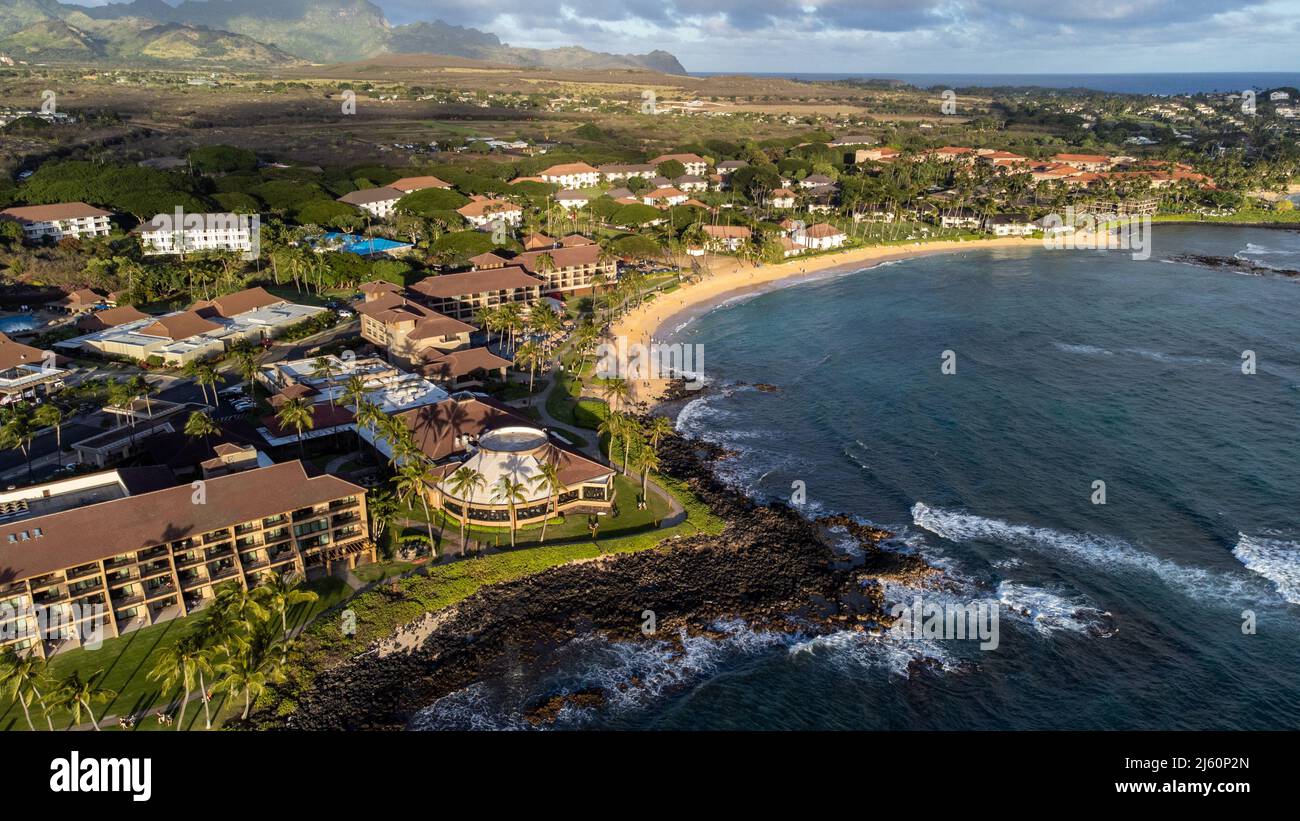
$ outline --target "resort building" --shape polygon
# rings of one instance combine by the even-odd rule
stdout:
[[[601,178],[601,172],[593,166],[583,162],[554,165],[542,171],[539,176],[545,182],[557,185],[564,189],[579,189],[593,187],[599,185]]]
[[[18,222],[22,227],[25,238],[28,242],[57,241],[67,238],[78,238],[109,235],[111,231],[110,212],[99,209],[82,202],[71,202],[47,205],[19,206],[0,210],[0,218]]]
[[[657,172],[655,166],[650,164],[606,164],[598,168],[599,173],[607,181],[619,181],[637,177],[649,179],[655,176]]]
[[[448,392],[419,375],[405,371],[376,357],[368,357],[344,359],[333,355],[322,357],[262,364],[256,378],[273,394],[271,405],[278,407],[277,397],[310,399],[318,403],[326,402],[345,403],[344,391],[346,382],[353,376],[360,376],[366,388],[366,399],[388,415],[423,405],[441,402],[448,398]],[[319,359],[324,359],[329,369],[328,375],[318,368]]]
[[[380,294],[366,294],[366,301],[356,308],[361,317],[361,334],[363,338],[386,350],[390,359],[411,365],[421,362],[429,355],[469,346],[471,333],[478,329],[473,325],[444,315],[406,298],[403,293],[385,292]]]
[[[566,210],[573,210],[585,207],[590,202],[590,197],[581,191],[575,190],[562,190],[556,194],[555,199],[557,204]]]
[[[386,186],[405,193],[410,193],[431,188],[446,189],[453,188],[450,184],[434,176],[418,176],[414,177],[403,177]]]
[[[48,306],[52,309],[70,314],[77,315],[91,312],[100,308],[107,307],[106,297],[90,289],[83,288],[68,293]]]
[[[0,405],[23,400],[31,400],[43,395],[48,395],[62,388],[64,379],[71,371],[58,366],[61,360],[51,353],[11,340],[5,333],[0,333]]]
[[[643,204],[661,207],[671,207],[685,203],[690,199],[689,195],[671,186],[665,186],[645,193],[642,197]]]
[[[600,247],[590,240],[579,235],[571,235],[562,239],[558,247],[526,251],[508,260],[494,254],[481,255],[473,260],[478,270],[489,270],[515,265],[543,282],[543,292],[549,294],[587,293],[595,289],[594,278],[598,275],[604,275],[606,282],[612,282],[617,273],[617,261],[611,256],[606,256]]]
[[[1110,170],[1113,165],[1111,158],[1105,155],[1097,155],[1062,153],[1058,153],[1053,158],[1054,162],[1069,165],[1081,171],[1098,172]]]
[[[1039,225],[1023,213],[1006,213],[989,216],[985,221],[983,229],[997,236],[1030,236],[1039,229]]]
[[[393,216],[398,201],[407,193],[392,187],[380,187],[350,192],[337,200],[354,206],[380,219],[386,219]]]
[[[505,381],[507,368],[513,363],[509,360],[494,354],[484,346],[428,355],[419,367],[420,372],[425,376],[436,381],[452,392],[483,386],[490,380]]]
[[[796,196],[795,192],[787,188],[777,188],[771,192],[769,200],[771,207],[779,209],[791,209],[795,207],[796,201]]]
[[[827,250],[841,247],[847,240],[847,236],[839,229],[827,223],[818,223],[804,229],[796,229],[791,238],[797,243],[811,250]]]
[[[686,192],[703,192],[708,190],[708,181],[701,177],[687,174],[680,176],[673,180],[673,185],[679,190]]]
[[[471,198],[471,202],[460,208],[456,211],[472,225],[481,229],[500,221],[512,227],[520,225],[523,218],[523,209],[518,205],[507,200],[497,199],[476,195]]]
[[[240,341],[258,343],[281,334],[285,329],[325,310],[320,307],[295,304],[256,287],[207,301],[197,302],[188,309],[156,317],[139,319],[55,343],[55,347],[73,350],[82,350],[144,362],[155,356],[163,363],[178,366],[219,355]]]
[[[260,223],[256,215],[225,213],[184,214],[178,226],[174,215],[159,214],[134,229],[140,240],[146,255],[181,254],[200,252],[230,252],[240,254],[250,260],[258,240],[257,233]]]
[[[427,306],[446,316],[463,321],[472,320],[481,308],[492,309],[504,304],[518,303],[525,307],[539,300],[545,281],[527,274],[521,267],[512,265],[508,267],[430,276],[411,286],[410,290],[424,300]]]
[[[105,330],[132,322],[151,319],[151,317],[134,307],[127,305],[83,314],[77,319],[76,327],[84,333],[88,333]]]
[[[432,508],[443,509],[459,520],[467,517],[471,523],[501,527],[510,523],[510,504],[497,496],[495,486],[503,476],[524,484],[524,500],[515,502],[515,517],[518,524],[540,522],[544,516],[559,513],[608,513],[614,502],[614,470],[556,442],[532,422],[494,400],[463,393],[435,405],[427,405],[393,417],[406,425],[423,457],[431,462],[436,481],[427,494]],[[463,465],[477,471],[484,479],[483,488],[474,492],[473,499],[452,489],[448,479]],[[563,483],[557,508],[553,495],[535,484],[541,463],[556,463]],[[384,439],[363,429],[360,434],[385,456],[391,456],[391,449]]]
[[[858,164],[869,161],[878,162],[888,162],[897,158],[901,154],[899,150],[885,146],[866,149],[859,149],[854,152],[854,162]]]
[[[217,585],[228,581],[251,589],[276,573],[297,572],[312,578],[342,572],[376,559],[369,533],[364,489],[331,475],[310,476],[302,462],[295,461],[211,477],[198,489],[189,484],[170,487],[170,474],[162,468],[112,471],[0,494],[0,509],[8,511],[0,525],[0,606],[0,643],[43,656],[80,646],[86,636],[113,637],[201,609],[214,598]]]
[[[743,226],[727,226],[706,225],[702,228],[708,239],[706,246],[709,250],[722,250],[734,252],[740,248],[752,238],[752,232],[750,228]]]
[[[661,155],[648,161],[656,168],[667,162],[677,161],[685,168],[685,174],[702,177],[706,174],[708,163],[704,158],[692,153],[673,154]]]

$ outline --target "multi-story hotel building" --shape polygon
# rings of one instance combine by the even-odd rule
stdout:
[[[356,307],[361,318],[361,334],[363,338],[387,350],[390,359],[409,365],[419,363],[425,358],[469,346],[470,336],[477,328],[469,323],[444,315],[409,299],[401,292],[385,291],[366,293],[365,302]]]
[[[593,187],[599,184],[601,179],[601,172],[596,168],[584,162],[578,162],[555,165],[540,172],[539,176],[545,182],[558,185],[565,189],[579,189]]]
[[[48,239],[56,242],[67,237],[78,238],[93,236],[109,236],[111,229],[110,219],[111,213],[82,202],[12,207],[0,211],[0,219],[12,220],[21,224],[26,240],[33,242]]]
[[[80,645],[85,632],[114,637],[148,625],[195,612],[213,599],[216,586],[230,581],[250,589],[276,573],[294,571],[315,578],[375,560],[376,550],[369,537],[365,489],[331,475],[309,476],[302,462],[295,461],[208,478],[201,483],[171,486],[171,473],[161,468],[124,469],[83,476],[0,494],[0,643],[44,656]]]
[[[387,219],[393,215],[398,201],[406,195],[405,191],[390,187],[381,187],[355,191],[338,198],[338,201],[354,206],[369,213],[376,218]]]
[[[471,260],[479,270],[491,270],[516,266],[545,283],[543,293],[587,293],[594,289],[593,278],[598,274],[604,275],[607,282],[612,282],[617,272],[617,263],[614,258],[603,255],[600,247],[594,243],[584,244],[568,244],[557,247],[523,252],[509,259],[490,254],[481,255]]]
[[[139,237],[145,254],[180,254],[209,251],[222,251],[251,255],[260,223],[255,215],[228,213],[182,214],[180,215],[160,214],[133,230]]]
[[[519,266],[506,267],[427,277],[411,286],[410,290],[424,300],[428,306],[446,316],[463,321],[471,320],[480,308],[491,308],[510,303],[520,303],[525,306],[535,303],[540,297],[544,281],[528,274]]]

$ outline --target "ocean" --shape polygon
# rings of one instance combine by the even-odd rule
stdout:
[[[1104,92],[1168,96],[1215,92],[1238,92],[1248,89],[1262,90],[1283,87],[1300,88],[1300,72],[1138,73],[1060,74],[1001,74],[852,72],[840,73],[778,72],[692,72],[692,76],[716,76],[732,74],[765,77],[779,77],[808,81],[869,80],[873,79],[896,80],[921,88],[953,88],[1038,87],[1052,89],[1080,88]]]
[[[790,499],[797,482],[807,488],[800,506],[809,516],[840,512],[895,531],[897,549],[919,552],[944,570],[945,582],[920,589],[890,587],[890,602],[989,603],[999,614],[999,646],[985,651],[971,640],[918,639],[847,632],[818,637],[760,633],[738,622],[717,625],[722,639],[689,638],[680,653],[666,642],[621,644],[587,636],[562,648],[548,668],[476,685],[434,703],[412,726],[424,728],[526,727],[521,708],[543,694],[601,686],[612,698],[604,710],[565,709],[557,728],[650,729],[1244,729],[1300,727],[1300,378],[1300,281],[1211,270],[1166,260],[1177,253],[1236,255],[1278,268],[1300,268],[1300,232],[1232,227],[1156,226],[1151,260],[1135,261],[1125,252],[994,249],[906,260],[735,298],[675,330],[674,339],[703,345],[710,390],[680,411],[679,430],[723,444],[737,454],[718,465],[725,479],[758,499]],[[1243,352],[1253,352],[1254,374],[1243,373]],[[945,351],[956,373],[940,372]]]

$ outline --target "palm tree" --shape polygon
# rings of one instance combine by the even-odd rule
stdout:
[[[607,460],[613,466],[613,458],[612,456],[615,439],[623,433],[622,415],[617,413],[610,413],[601,422],[597,429],[598,435],[607,437]]]
[[[658,470],[660,466],[660,461],[655,451],[650,447],[643,447],[638,450],[635,462],[635,468],[641,472],[641,483],[642,497],[648,502],[647,492],[648,474],[652,471]]]
[[[7,450],[18,449],[23,453],[27,463],[28,483],[33,482],[31,458],[31,444],[35,436],[35,429],[32,424],[27,406],[23,403],[12,407],[0,429],[0,446]]]
[[[247,382],[248,386],[248,398],[253,400],[254,379],[258,370],[257,351],[245,340],[232,348],[232,353],[235,358],[236,369]]]
[[[545,355],[540,348],[534,342],[527,342],[520,346],[515,355],[515,363],[521,367],[527,366],[530,376],[529,385],[530,402],[534,387],[535,374],[539,365],[545,362]]]
[[[61,440],[61,426],[64,420],[63,414],[60,408],[51,402],[47,402],[38,407],[34,415],[34,422],[41,427],[53,427],[56,432],[56,441],[58,452],[62,453]]]
[[[152,419],[152,410],[150,397],[156,390],[156,386],[149,383],[146,377],[140,374],[136,374],[127,381],[134,398],[143,398],[146,403],[148,416]]]
[[[363,428],[369,430],[372,440],[377,439],[377,430],[379,425],[389,418],[379,406],[363,397],[357,403],[354,418],[355,422]]]
[[[342,394],[346,403],[351,405],[355,408],[359,409],[361,402],[367,397],[368,393],[365,379],[358,374],[354,373],[348,377],[344,384]]]
[[[210,437],[219,433],[221,429],[208,413],[201,411],[193,411],[188,417],[184,427],[184,433],[188,436],[194,438],[202,438],[206,440]]]
[[[256,629],[247,644],[229,655],[216,669],[222,678],[215,687],[233,694],[242,693],[244,698],[243,720],[248,718],[254,698],[262,693],[268,685],[281,683],[288,679],[283,665],[287,654],[282,642],[266,629]]]
[[[380,489],[372,491],[368,494],[366,507],[371,523],[370,531],[376,540],[383,544],[385,532],[391,523],[398,510],[398,503],[391,493]]]
[[[283,638],[287,641],[289,637],[289,629],[287,623],[287,611],[296,604],[314,602],[319,598],[315,592],[300,588],[303,580],[296,572],[289,571],[275,574],[268,580],[255,589],[254,594],[273,614],[279,614],[282,626]]]
[[[35,730],[30,714],[30,704],[34,701],[39,703],[45,715],[49,730],[54,731],[51,717],[42,692],[47,678],[46,661],[32,654],[20,656],[12,644],[0,650],[0,692],[21,706],[30,730]]]
[[[667,417],[659,416],[655,416],[650,421],[646,428],[646,436],[652,448],[657,452],[660,442],[667,436],[672,435],[675,431],[672,423]]]
[[[159,681],[165,691],[179,686],[183,691],[176,723],[176,730],[184,729],[184,715],[193,688],[201,669],[212,672],[208,649],[201,634],[193,632],[164,648],[158,655],[153,667],[147,675],[148,680]],[[210,729],[210,715],[207,723]],[[201,689],[205,696],[207,691]],[[202,689],[203,683],[199,682]]]
[[[206,401],[206,388],[212,388],[212,405],[218,404],[218,396],[216,386],[218,379],[218,373],[216,368],[211,362],[203,362],[196,365],[194,372],[194,377],[196,381],[204,391]]]
[[[275,417],[282,428],[292,428],[296,429],[301,459],[304,455],[303,434],[305,430],[311,430],[314,426],[314,420],[311,408],[302,398],[296,397],[283,402]]]
[[[602,397],[610,404],[611,410],[617,410],[628,399],[630,392],[627,380],[620,377],[604,377],[599,382]],[[613,400],[618,400],[616,405]]]
[[[465,506],[461,520],[461,556],[465,553],[467,537],[467,526],[474,495],[475,489],[486,489],[486,479],[483,474],[467,466],[462,466],[451,475],[447,481],[447,488],[459,498],[465,498]]]
[[[431,517],[428,505],[426,489],[432,478],[428,465],[423,458],[412,458],[403,461],[393,479],[398,498],[402,499],[408,506],[417,498],[421,501],[425,515],[431,554],[435,558],[437,557]]]
[[[516,504],[525,501],[524,492],[526,488],[524,483],[513,480],[507,475],[503,475],[494,486],[494,498],[507,503],[509,510],[511,534],[511,546],[515,547],[515,536],[517,525]]]
[[[338,369],[335,364],[332,358],[327,356],[318,356],[313,362],[312,376],[318,379],[322,379],[327,383],[327,387],[332,389],[334,376],[338,373]],[[335,404],[335,400],[331,389],[331,405]]]
[[[558,513],[558,495],[567,487],[560,476],[558,460],[539,461],[537,474],[532,481],[533,489],[544,491],[547,495],[548,507]],[[549,510],[544,516],[539,542],[544,542],[549,516]]]
[[[83,711],[96,731],[101,731],[91,705],[98,701],[106,701],[115,697],[117,692],[100,686],[105,671],[98,671],[83,680],[80,673],[75,670],[60,682],[53,696],[55,706],[64,708],[71,713],[73,727],[81,723]]]

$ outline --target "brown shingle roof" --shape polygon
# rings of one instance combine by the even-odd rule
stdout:
[[[10,582],[206,533],[224,527],[349,496],[362,496],[365,489],[328,474],[309,478],[301,462],[295,461],[206,480],[204,504],[193,504],[193,490],[188,484],[8,523],[0,524],[0,582]],[[31,535],[39,527],[43,536],[10,544],[7,535],[26,531]]]
[[[174,341],[188,338],[209,331],[219,330],[222,326],[208,320],[195,311],[190,311],[160,317],[152,324],[144,327],[139,332],[145,335],[164,337]]]
[[[479,198],[456,210],[461,215],[467,217],[476,217],[506,212],[521,211],[521,207],[507,200],[484,198]]]
[[[0,370],[6,370],[23,365],[38,365],[44,362],[45,353],[34,347],[13,341],[5,333],[0,333]]]
[[[477,370],[495,370],[512,365],[511,361],[491,353],[487,348],[479,347],[430,356],[420,370],[423,375],[443,379],[455,378],[469,374]]]
[[[313,422],[311,426],[303,429],[303,437],[314,431],[326,429],[352,423],[354,419],[353,413],[346,407],[328,402],[321,402],[310,406]],[[297,437],[298,433],[297,429],[291,426],[285,427],[281,425],[276,415],[267,415],[260,420],[274,438],[288,437]]]
[[[262,287],[253,287],[219,297],[210,301],[198,301],[190,307],[205,316],[219,315],[228,318],[269,306],[287,302],[285,298],[278,297],[268,292]]]
[[[511,260],[511,264],[520,266],[530,274],[538,274],[541,256],[548,254],[553,261],[555,270],[598,263],[601,252],[599,246],[592,244],[563,247],[553,249],[523,252]]]
[[[131,322],[149,318],[151,316],[129,305],[104,310],[83,316],[76,323],[78,328],[89,333],[102,330]]]
[[[459,436],[477,437],[486,431],[505,426],[523,425],[534,426],[531,421],[494,400],[483,398],[449,399],[432,405],[426,405],[395,415],[411,432],[416,446],[431,460],[438,461],[465,449],[456,442]]]
[[[575,163],[570,163],[554,165],[540,172],[540,177],[555,177],[578,174],[598,173],[598,169],[584,162],[579,162]]]
[[[411,290],[431,297],[446,298],[499,290],[539,287],[544,285],[543,281],[525,273],[522,268],[512,265],[507,267],[433,276],[428,277],[411,286]]]
[[[404,177],[390,183],[388,187],[407,193],[432,188],[448,189],[452,187],[450,184],[434,176],[427,176]]]
[[[406,192],[390,187],[380,187],[350,192],[338,198],[338,201],[358,206],[379,202],[399,199],[404,196]]]
[[[21,222],[41,222],[92,217],[111,216],[111,213],[79,201],[75,202],[41,205],[12,207],[0,211],[0,217],[8,217]]]

